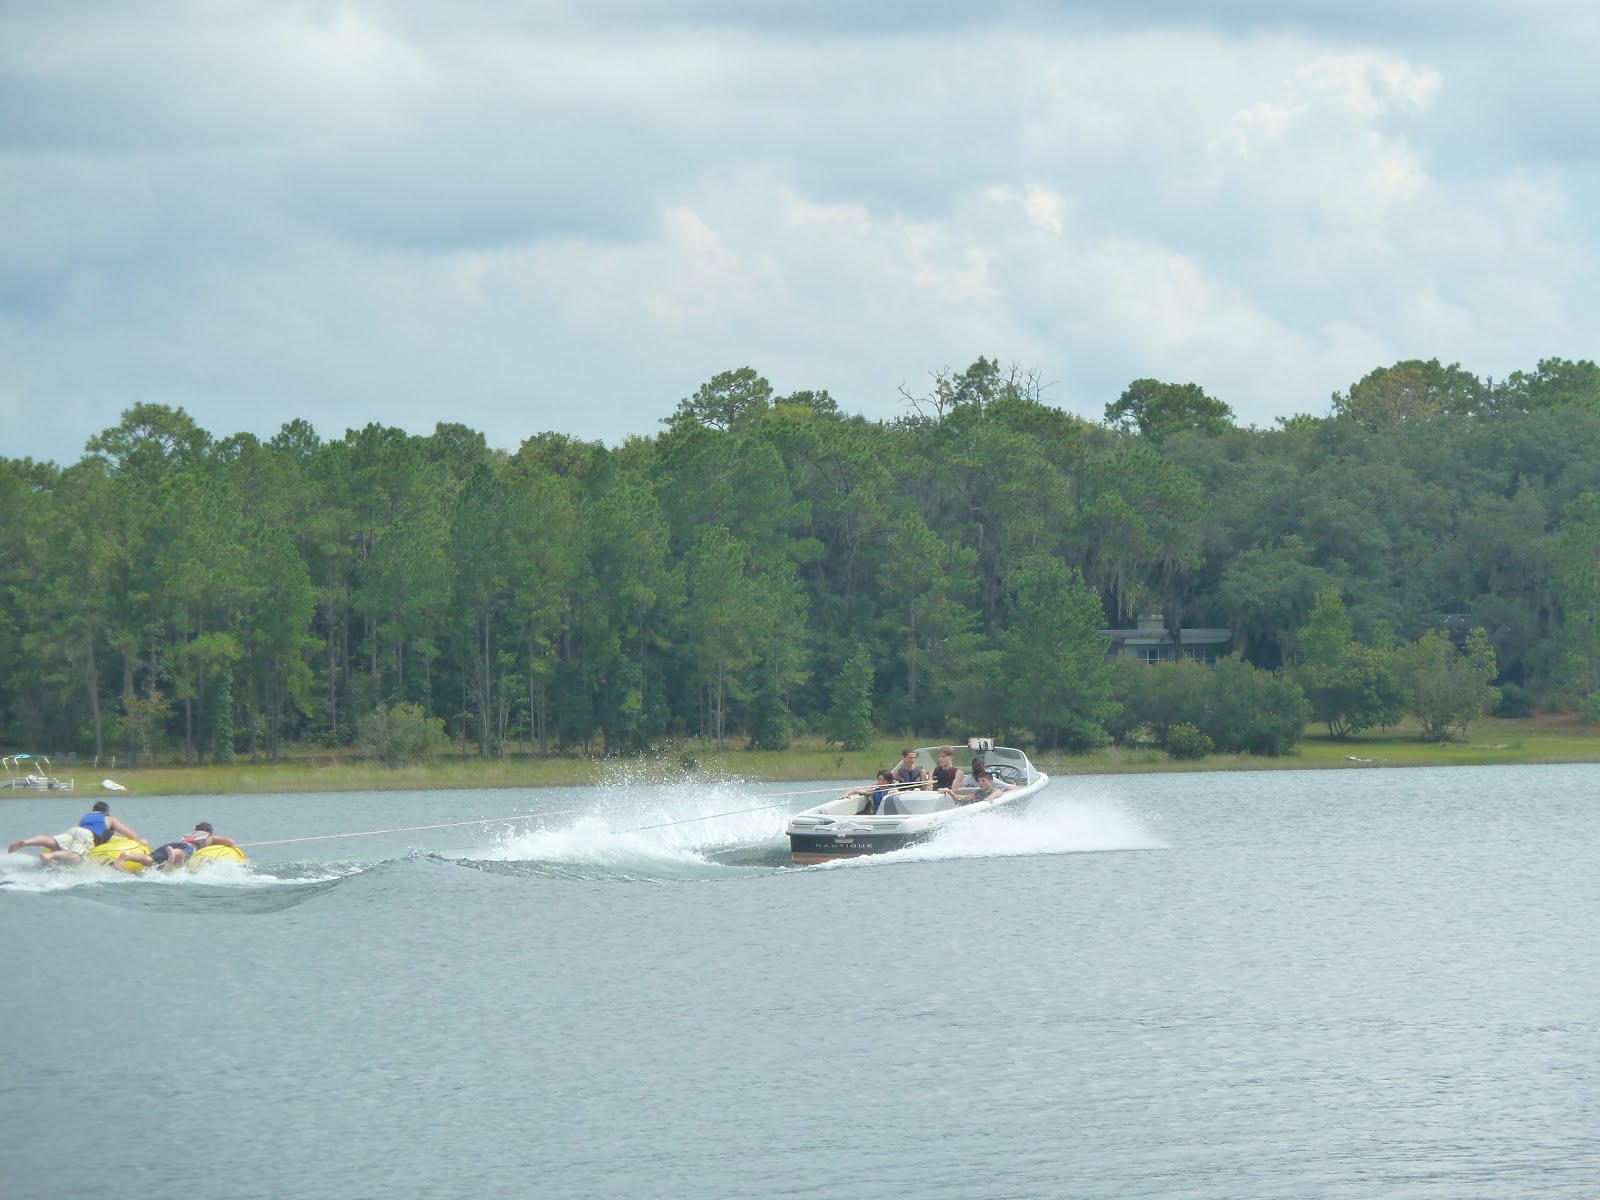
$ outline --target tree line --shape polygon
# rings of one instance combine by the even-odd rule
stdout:
[[[1377,369],[1333,397],[1328,411],[1246,428],[1198,385],[1135,380],[1095,423],[1051,406],[1036,375],[981,358],[963,370],[939,372],[894,421],[847,415],[825,390],[779,395],[751,368],[723,372],[679,402],[658,433],[609,446],[544,432],[506,453],[459,423],[420,436],[374,424],[329,441],[298,419],[271,438],[210,435],[179,408],[137,404],[69,465],[0,459],[0,742],[41,750],[181,752],[187,760],[277,755],[287,743],[346,745],[417,719],[488,756],[523,750],[632,754],[680,736],[780,747],[801,730],[850,744],[877,730],[994,731],[1049,750],[1150,734],[1201,749],[1226,702],[1256,690],[1280,715],[1292,700],[1338,735],[1417,708],[1419,679],[1469,662],[1476,706],[1576,705],[1600,717],[1600,367],[1553,358],[1498,382],[1429,360]],[[1104,629],[1156,611],[1172,626],[1230,627],[1237,658],[1212,673],[1137,671],[1107,661]],[[1291,746],[1276,736],[1221,734],[1271,753]],[[1154,703],[1160,688],[1190,695],[1189,710]],[[1427,730],[1447,736],[1458,718],[1418,716]]]

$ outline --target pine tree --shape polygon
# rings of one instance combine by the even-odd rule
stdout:
[[[872,696],[873,674],[872,665],[865,647],[858,647],[843,665],[830,690],[830,707],[826,721],[828,739],[847,750],[865,749],[874,739]]]
[[[234,763],[236,759],[232,693],[233,671],[231,664],[224,664],[218,671],[211,691],[211,748],[213,761],[228,764]]]

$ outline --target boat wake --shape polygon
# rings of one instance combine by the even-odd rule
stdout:
[[[94,863],[52,868],[43,866],[31,855],[0,856],[0,888],[12,894],[70,892],[92,889],[116,894],[132,888],[143,892],[156,888],[174,895],[210,891],[268,890],[330,884],[360,871],[360,865],[274,863],[266,865],[222,861],[211,863],[196,871],[148,869],[137,874],[111,870]]]
[[[418,850],[364,860],[218,862],[197,871],[121,873],[90,865],[46,870],[31,855],[0,856],[0,894],[72,892],[114,905],[194,906],[205,897],[249,911],[276,911],[361,880],[370,887],[423,870],[460,869],[528,879],[657,882],[731,881],[789,871],[846,869],[954,859],[1164,849],[1166,844],[1126,811],[1109,802],[1043,795],[1026,808],[953,824],[927,842],[895,851],[807,867],[792,865],[784,828],[790,815],[812,793],[771,785],[761,792],[740,781],[684,783],[669,785],[624,785],[598,789],[593,805],[575,816],[561,816],[542,828],[523,825],[484,826],[476,844],[443,853]]]
[[[942,829],[932,840],[887,854],[867,856],[824,865],[822,869],[836,869],[843,866],[870,865],[965,858],[984,858],[1157,850],[1169,848],[1168,844],[1148,831],[1140,821],[1111,802],[1076,799],[1064,802],[1045,793],[1025,808],[1015,812],[1000,811],[989,817],[961,822]]]
[[[500,872],[584,878],[685,879],[723,879],[769,872],[787,861],[783,831],[792,804],[786,796],[759,793],[736,781],[709,786],[686,784],[606,790],[597,806],[562,825],[546,828],[522,828],[505,831],[484,850],[457,861]]]

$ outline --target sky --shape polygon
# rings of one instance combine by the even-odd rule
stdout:
[[[1252,0],[973,4],[939,0],[759,5],[736,0],[355,0],[2,0],[0,21],[0,454],[68,462],[135,402],[182,406],[211,433],[268,435],[299,417],[330,439],[373,421],[427,434],[440,420],[465,423],[508,451],[541,431],[607,442],[656,431],[680,400],[718,372],[751,365],[780,392],[827,388],[845,411],[892,419],[944,369],[959,371],[981,354],[1037,375],[1048,403],[1096,420],[1134,378],[1199,383],[1248,425],[1330,408],[1330,397],[1379,365],[1434,356],[1496,379],[1547,357],[1600,358],[1594,314],[1600,307],[1600,9],[1589,0]]]

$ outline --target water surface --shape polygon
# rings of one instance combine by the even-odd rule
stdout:
[[[1103,1197],[1591,1197],[1600,1193],[1600,963],[1594,805],[1600,768],[1560,766],[1101,777],[1059,780],[1026,814],[971,821],[941,842],[878,858],[802,869],[787,864],[781,826],[807,785],[662,786],[621,779],[606,788],[298,796],[112,798],[119,816],[163,841],[205,819],[245,843],[388,829],[402,832],[255,847],[249,868],[156,880],[39,870],[19,856],[0,865],[0,922],[10,966],[0,986],[0,1193],[12,1198],[176,1192],[191,1197],[510,1196]],[[65,828],[92,796],[0,802],[4,839]],[[403,827],[537,814],[431,831]]]

